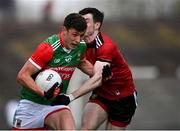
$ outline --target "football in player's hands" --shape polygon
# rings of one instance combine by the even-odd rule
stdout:
[[[62,86],[62,81],[61,77],[59,73],[51,69],[46,69],[44,70],[39,72],[36,77],[35,79],[35,83],[44,91],[44,96],[46,99],[50,99],[56,96],[60,93],[60,90]]]

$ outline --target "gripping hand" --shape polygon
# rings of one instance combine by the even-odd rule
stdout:
[[[52,106],[57,105],[67,105],[72,101],[75,99],[73,95],[71,94],[69,95],[61,93],[62,94],[60,94],[54,98],[54,99],[51,104]]]
[[[103,81],[111,78],[112,76],[112,71],[109,65],[105,65],[104,67],[103,65],[102,74]]]
[[[61,86],[57,81],[48,91],[44,91],[44,96],[46,99],[50,99],[57,96],[60,92]]]

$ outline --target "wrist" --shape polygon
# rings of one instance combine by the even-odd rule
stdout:
[[[39,91],[38,94],[42,97],[44,97],[45,93],[43,90]]]
[[[71,102],[72,101],[76,98],[72,95],[74,94],[70,94],[68,95]]]
[[[43,93],[43,97],[47,99],[50,99],[48,94],[46,94],[48,93],[44,91]]]

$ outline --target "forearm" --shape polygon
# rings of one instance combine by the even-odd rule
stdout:
[[[33,64],[32,66],[31,62],[27,61],[23,67],[22,68],[17,75],[17,82],[21,84],[23,86],[27,88],[41,96],[45,96],[44,95],[43,89],[42,91],[40,87],[38,87],[38,86],[32,78],[31,76],[39,71],[39,69],[37,69]]]
[[[19,83],[23,86],[27,88],[41,96],[44,96],[44,91],[39,88],[36,84],[34,80],[32,79],[33,78],[25,74],[22,75],[18,76],[17,79],[18,83]]]
[[[93,76],[93,66],[89,61],[85,60],[81,60],[81,62],[78,68],[84,73],[90,76],[90,77]]]
[[[84,82],[82,86],[73,92],[71,94],[76,98],[77,98],[88,93],[98,87],[102,84],[102,75],[99,75],[98,74],[94,75],[92,78],[88,79],[85,83]]]

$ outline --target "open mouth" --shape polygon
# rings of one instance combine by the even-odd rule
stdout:
[[[77,45],[77,44],[71,43],[71,45],[74,49]]]

